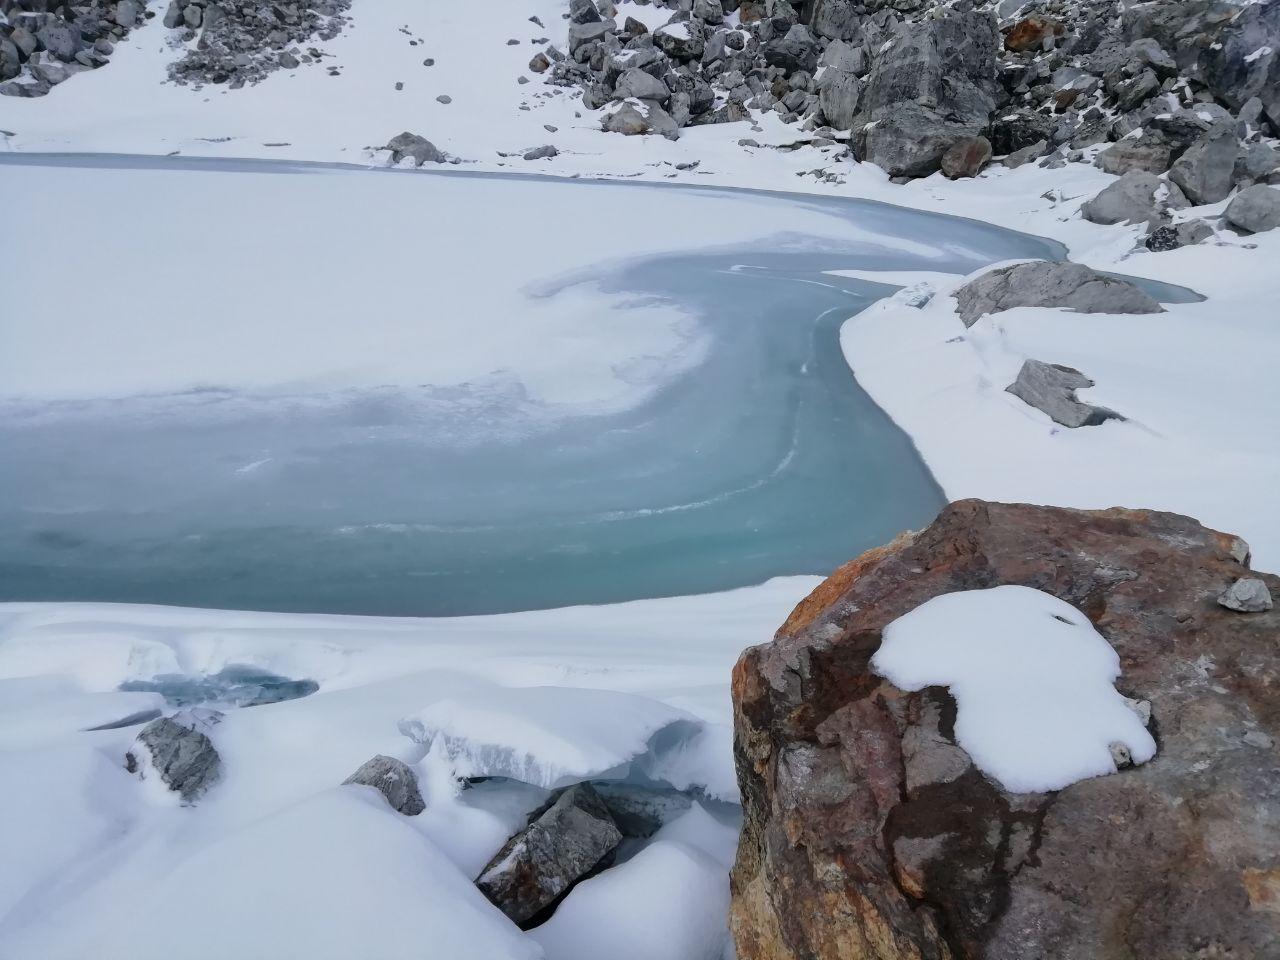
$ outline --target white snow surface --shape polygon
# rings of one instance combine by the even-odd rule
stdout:
[[[1137,714],[1113,686],[1121,671],[1117,653],[1078,609],[1046,593],[1022,586],[1006,585],[989,589],[950,593],[931,599],[884,628],[881,647],[870,661],[873,669],[903,690],[913,691],[934,685],[948,686],[957,703],[956,739],[980,769],[1013,793],[1056,791],[1082,779],[1113,773],[1116,769],[1109,747],[1115,742],[1127,746],[1135,763],[1144,763],[1155,755],[1156,745]]]
[[[513,789],[498,803],[474,800],[457,786],[456,759],[400,733],[399,721],[439,710],[453,732],[528,755],[531,770],[592,770],[640,752],[648,776],[733,799],[728,676],[742,647],[765,641],[817,579],[789,578],[723,594],[484,617],[434,620],[250,613],[107,604],[0,604],[0,834],[0,956],[17,960],[230,956],[536,958],[543,949],[476,893],[471,880],[546,794],[535,787]],[[222,778],[192,807],[179,806],[153,776],[144,781],[124,771],[123,757],[140,728],[82,732],[160,703],[158,695],[116,692],[119,682],[167,673],[214,673],[232,663],[319,682],[319,692],[302,699],[227,712],[212,734],[223,763]],[[647,890],[661,874],[685,895],[673,933],[681,944],[722,944],[734,831],[697,807],[659,834],[664,846],[621,876]],[[412,764],[428,806],[417,818],[398,815],[371,788],[339,786],[361,763],[381,752]],[[670,778],[648,740],[674,721],[698,732],[691,742],[674,741],[668,767],[695,779]],[[579,936],[604,934],[589,922]]]

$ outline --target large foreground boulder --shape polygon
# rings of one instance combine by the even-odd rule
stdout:
[[[157,776],[168,789],[179,794],[184,804],[191,804],[207,791],[221,776],[221,759],[211,740],[213,729],[224,717],[220,712],[203,708],[194,708],[149,722],[140,732],[125,757],[126,770],[144,777]]]
[[[1234,227],[1250,233],[1258,233],[1268,231],[1280,226],[1280,190],[1261,184],[1257,184],[1244,189],[1231,200],[1224,213],[1225,220]]]
[[[1280,732],[1280,611],[1240,612],[1219,606],[1218,597],[1238,579],[1251,575],[1275,594],[1280,578],[1247,572],[1248,548],[1241,540],[1173,514],[1117,509],[1096,512],[967,501],[948,506],[930,527],[865,554],[839,570],[796,608],[773,642],[747,650],[734,670],[735,753],[746,819],[732,880],[731,924],[740,960],[914,960],[1273,957],[1280,938],[1280,831],[1275,826],[1280,777],[1275,748]],[[956,703],[946,686],[900,689],[871,669],[887,626],[938,596],[1002,585],[1033,588],[1076,608],[1036,629],[1097,632],[1115,649],[1121,672],[1115,687],[1156,742],[1155,756],[1135,767],[1117,742],[1107,771],[1048,793],[1012,793],[958,743]],[[1031,710],[1044,690],[1011,690],[1014,709]],[[937,641],[963,645],[963,635]]]
[[[1085,313],[1147,314],[1164,312],[1159,302],[1129,281],[1106,276],[1084,265],[1068,262],[1030,261],[988,271],[955,291],[959,314],[966,326],[971,326],[984,315],[1021,307],[1058,307]]]
[[[546,806],[532,814],[526,827],[510,839],[481,872],[476,882],[480,890],[514,922],[525,925],[554,904],[575,884],[607,861],[622,839],[622,834],[615,823],[605,802],[588,783],[580,783],[556,793]]]

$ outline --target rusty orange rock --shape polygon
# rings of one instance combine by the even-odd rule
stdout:
[[[1117,509],[1096,512],[966,501],[948,506],[931,526],[848,563],[797,607],[773,642],[745,651],[733,674],[735,749],[745,824],[732,877],[731,926],[741,960],[1021,960],[1029,958],[1275,957],[1280,938],[1280,832],[1275,829],[1275,798],[1280,795],[1280,610],[1242,615],[1217,606],[1215,596],[1248,568],[1247,544],[1174,514]],[[1124,671],[1116,686],[1128,697],[1149,702],[1159,754],[1149,763],[1048,794],[1011,795],[980,772],[955,739],[956,706],[945,687],[903,693],[868,669],[886,625],[936,595],[1014,583],[1045,591],[1081,609],[1117,651]],[[1251,574],[1280,594],[1280,577]]]

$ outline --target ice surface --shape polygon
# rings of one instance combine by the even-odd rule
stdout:
[[[651,753],[659,756],[678,749],[702,729],[700,720],[649,697],[569,687],[529,687],[525,688],[495,688],[469,693],[465,698],[440,700],[400,722],[400,731],[416,742],[430,747],[438,738],[460,777],[503,777],[550,789],[593,778],[627,778],[635,761],[642,765]]]
[[[1079,610],[1044,592],[1009,584],[991,589],[942,594],[886,626],[881,647],[872,660],[873,669],[903,690],[918,690],[931,685],[947,685],[957,702],[956,738],[978,767],[1011,792],[1040,792],[1060,789],[1079,780],[1116,772],[1108,745],[1119,742],[1127,746],[1137,764],[1153,758],[1157,746],[1139,718],[1113,686],[1120,675],[1119,656]]]

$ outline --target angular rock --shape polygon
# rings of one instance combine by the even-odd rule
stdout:
[[[1031,111],[1014,111],[992,119],[987,135],[994,153],[998,156],[1012,154],[1036,143],[1052,141],[1054,130],[1054,123],[1048,116]]]
[[[528,825],[509,840],[482,871],[476,881],[481,892],[515,923],[526,924],[551,906],[575,884],[607,860],[623,838],[604,801],[589,784],[580,783],[560,791],[542,808],[531,815]]]
[[[663,53],[675,60],[687,61],[700,59],[705,49],[705,40],[701,27],[692,21],[678,21],[664,25],[652,32],[653,42]]]
[[[1213,603],[1225,583],[1244,574],[1236,539],[1174,514],[1118,509],[1095,512],[966,501],[947,506],[929,528],[869,552],[841,568],[795,609],[772,643],[746,650],[733,671],[735,751],[745,822],[732,880],[731,926],[740,960],[980,960],[1060,958],[1268,957],[1276,945],[1277,923],[1262,877],[1280,861],[1280,835],[1273,820],[1280,768],[1259,753],[1280,736],[1272,679],[1280,674],[1280,612],[1239,615]],[[1095,624],[1119,656],[1121,694],[1149,702],[1160,751],[1151,763],[1079,782],[1051,794],[1010,794],[974,767],[955,739],[956,704],[945,687],[900,691],[869,668],[886,626],[936,596],[1006,584],[1035,588],[1072,605]],[[1274,593],[1280,578],[1254,573]]]
[[[1157,132],[1151,131],[1137,137],[1125,137],[1100,152],[1095,159],[1096,165],[1107,173],[1122,175],[1132,170],[1142,171],[1154,174],[1161,174],[1168,170],[1174,155],[1174,147],[1166,138]]]
[[[850,130],[855,122],[862,83],[853,72],[832,66],[825,69],[819,81],[819,103],[828,124],[834,128],[842,130]]]
[[[998,33],[990,13],[952,11],[902,28],[879,54],[862,90],[859,107],[857,149],[859,158],[879,165],[893,176],[925,176],[939,169],[942,155],[958,140],[983,134],[996,101],[995,62]]]
[[[956,290],[958,313],[966,326],[972,326],[981,316],[1020,307],[1057,307],[1084,313],[1148,314],[1165,312],[1159,303],[1139,288],[1127,281],[1103,275],[1084,265],[1068,262],[1031,261],[988,271]]]
[[[1225,128],[1210,134],[1187,149],[1170,168],[1169,179],[1179,186],[1189,201],[1194,205],[1217,203],[1229,195],[1234,185],[1234,170],[1239,148],[1234,130]]]
[[[1214,228],[1206,221],[1199,218],[1172,225],[1164,225],[1152,230],[1143,243],[1147,249],[1157,253],[1199,243],[1214,236]]]
[[[407,816],[415,816],[423,812],[426,806],[421,794],[415,773],[408,765],[398,759],[382,755],[378,755],[363,764],[349,777],[343,781],[344,785],[361,785],[374,787],[381,793],[393,809]]]
[[[1255,577],[1238,579],[1218,597],[1217,602],[1223,607],[1237,612],[1252,613],[1266,612],[1273,608],[1273,602],[1269,589],[1264,581]]]
[[[615,85],[614,98],[622,100],[633,98],[651,100],[664,105],[669,101],[671,93],[666,84],[643,70],[632,67],[624,71],[619,77]]]
[[[553,158],[559,155],[559,150],[553,145],[548,144],[531,150],[524,153],[522,158],[527,161]]]
[[[770,41],[764,44],[763,51],[765,62],[771,66],[779,67],[788,73],[799,71],[811,73],[817,68],[818,57],[821,52],[814,37],[804,25],[798,24],[790,28],[785,36]]]
[[[693,0],[692,9],[692,15],[696,18],[710,24],[719,24],[723,22],[725,14],[720,0]]]
[[[569,18],[571,23],[575,24],[600,23],[602,19],[594,0],[570,0],[569,7]]]
[[[1045,413],[1055,422],[1070,428],[1099,425],[1110,419],[1124,419],[1110,409],[1081,402],[1076,395],[1076,390],[1094,386],[1094,382],[1074,368],[1029,359],[1024,362],[1014,383],[1007,387],[1006,391]]]
[[[1280,190],[1261,184],[1256,184],[1240,191],[1231,201],[1226,208],[1223,215],[1226,222],[1239,229],[1251,233],[1261,233],[1280,227]]]
[[[942,174],[950,179],[971,178],[977,176],[991,160],[992,148],[990,142],[983,136],[957,140],[943,155],[940,164]]]
[[[446,159],[445,155],[434,146],[431,142],[420,136],[406,131],[395,137],[382,148],[392,151],[392,160],[395,164],[407,157],[413,158],[416,166],[421,166],[426,162],[443,163]]]
[[[673,118],[657,103],[653,101],[624,102],[616,111],[606,116],[602,122],[602,130],[628,135],[660,134],[671,139],[678,135],[678,128]]]
[[[1153,174],[1138,170],[1130,170],[1081,207],[1081,214],[1086,220],[1103,225],[1143,223],[1162,220],[1168,208],[1186,206],[1186,200],[1176,188]]]
[[[861,18],[859,14],[859,4],[852,0],[813,0],[810,26],[818,36],[833,40],[853,40],[861,33]]]
[[[169,789],[179,794],[185,804],[194,803],[221,775],[221,759],[209,737],[224,715],[214,710],[195,708],[152,721],[141,730],[125,758],[126,769],[132,773],[148,774],[154,772]]]

